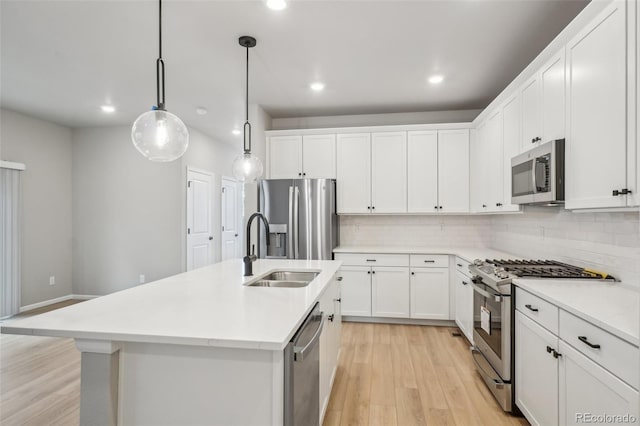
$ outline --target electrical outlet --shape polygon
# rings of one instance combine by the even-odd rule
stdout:
[[[53,286],[54,284],[55,286],[55,276],[50,276],[49,279],[49,285]]]
[[[145,283],[145,276],[144,274],[140,274],[139,277],[139,283],[141,284]]]

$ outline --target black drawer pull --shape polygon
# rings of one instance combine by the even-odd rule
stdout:
[[[557,358],[562,356],[563,355],[557,352],[558,351],[553,350],[553,357],[557,359]]]
[[[546,349],[547,353],[551,353],[553,350],[554,349],[549,346],[547,346]]]
[[[367,262],[376,262],[376,259],[366,259]]]
[[[538,312],[540,310],[537,308],[532,307],[532,305],[528,304],[526,304],[525,307],[534,312]]]
[[[458,263],[456,264],[458,267],[462,267],[463,265]]]
[[[336,280],[338,281],[342,281],[343,279],[343,277],[341,276],[339,277],[337,277]]]
[[[464,281],[461,281],[463,285],[468,285],[468,282]]]
[[[589,342],[587,337],[585,336],[578,336],[578,339],[590,347],[595,349],[599,349],[602,347],[598,344],[593,344],[590,342]]]
[[[435,260],[424,260],[424,263],[435,263]]]

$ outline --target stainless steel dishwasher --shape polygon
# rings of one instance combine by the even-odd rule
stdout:
[[[319,342],[324,322],[319,307],[319,302],[314,307],[285,349],[284,354],[285,363],[284,426],[318,426],[319,422]]]

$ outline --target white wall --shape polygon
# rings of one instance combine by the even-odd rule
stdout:
[[[640,286],[640,234],[638,213],[573,213],[559,209],[536,207],[526,207],[523,215],[494,216],[492,226],[493,240],[491,246],[499,250],[530,258],[543,259],[552,259],[580,266],[590,267],[607,272],[631,285]]]
[[[139,285],[139,274],[144,274],[147,283],[185,270],[186,260],[186,169],[190,166],[211,172],[215,175],[213,199],[218,207],[213,209],[214,243],[218,245],[215,254],[219,256],[220,233],[220,176],[230,174],[230,166],[236,152],[234,147],[217,142],[194,129],[190,129],[190,144],[186,154],[179,160],[168,163],[154,163],[144,158],[132,145],[129,126],[118,127],[78,129],[73,131],[74,251],[73,286],[75,293],[101,295]]]
[[[478,109],[472,110],[442,111],[403,113],[373,114],[306,117],[273,118],[271,124],[271,130],[300,129],[307,129],[341,127],[396,125],[425,124],[470,122],[474,120],[482,110]]]
[[[0,159],[24,163],[28,168],[22,173],[23,207],[21,269],[22,280],[21,303],[24,306],[67,295],[72,292],[72,170],[71,160],[72,142],[71,130],[65,127],[0,108]],[[55,276],[57,283],[53,286],[49,285],[49,276]]]
[[[400,247],[404,246],[413,247],[427,246],[436,247],[488,246],[491,242],[491,228],[492,220],[490,216],[450,216],[402,215],[394,216],[360,215],[347,216],[340,215],[340,246],[383,246]]]

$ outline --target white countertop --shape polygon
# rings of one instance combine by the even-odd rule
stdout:
[[[519,259],[522,257],[507,253],[488,248],[478,247],[420,247],[410,246],[404,247],[400,246],[396,247],[380,246],[341,246],[334,249],[334,253],[358,253],[381,254],[439,254],[456,255],[470,262],[476,259]]]
[[[212,265],[118,292],[47,313],[23,319],[7,321],[2,324],[2,333],[21,334],[132,342],[160,343],[274,350],[282,350],[287,344],[327,287],[340,265],[339,261],[289,260],[257,260],[253,266],[254,277],[243,277],[243,266],[240,258]],[[243,284],[271,271],[282,269],[292,270],[309,269],[322,271],[306,288],[290,288],[249,287]]]
[[[587,280],[526,279],[515,279],[514,284],[559,307],[637,346],[640,346],[640,292],[619,283]]]

